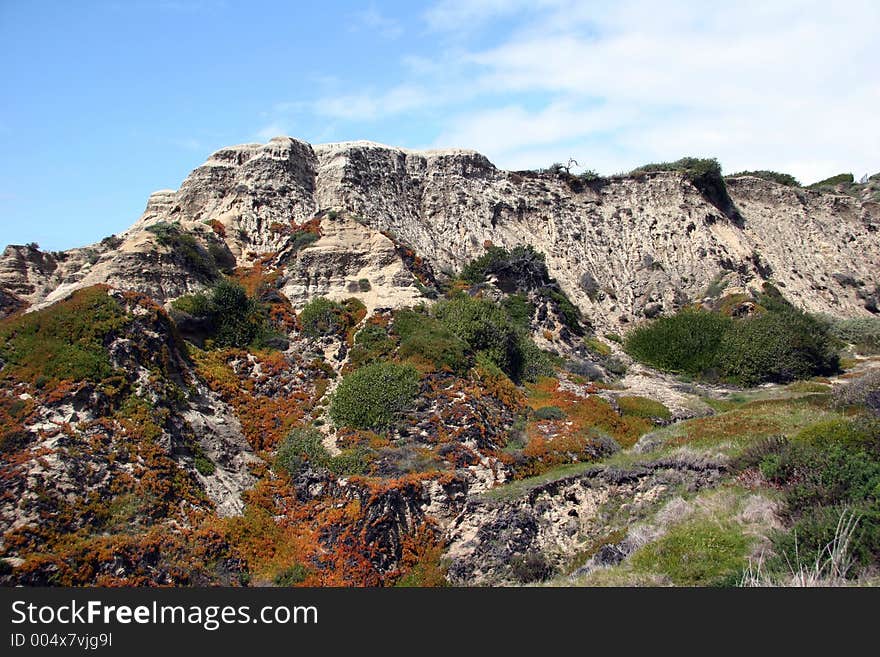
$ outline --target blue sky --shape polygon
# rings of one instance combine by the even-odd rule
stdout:
[[[49,250],[84,245],[126,228],[139,217],[151,190],[178,187],[187,174],[220,147],[287,134],[315,143],[362,138],[412,148],[456,146],[475,148],[504,168],[536,168],[573,157],[586,167],[611,174],[643,163],[692,155],[717,156],[727,172],[761,167],[790,172],[806,183],[846,170],[858,176],[880,170],[880,80],[875,67],[880,58],[880,3],[870,0],[839,3],[786,0],[713,3],[691,0],[661,3],[644,0],[597,2],[566,0],[438,0],[434,2],[286,2],[218,0],[136,0],[78,1],[0,0],[0,69],[3,81],[0,108],[0,245],[36,241]]]

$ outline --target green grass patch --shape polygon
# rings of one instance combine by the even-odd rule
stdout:
[[[637,396],[622,396],[617,398],[618,407],[624,416],[632,416],[650,419],[657,419],[665,421],[671,420],[672,416],[670,411],[666,406],[659,402],[645,397]]]
[[[672,527],[662,538],[637,550],[629,560],[634,571],[646,573],[663,573],[675,584],[682,586],[716,586],[729,581],[731,577],[740,574],[747,564],[747,556],[751,542],[738,525],[724,522],[720,523],[709,519],[701,519]]]

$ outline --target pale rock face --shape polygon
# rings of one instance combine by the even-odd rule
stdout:
[[[339,301],[352,296],[359,298],[371,313],[376,308],[392,308],[413,305],[419,302],[421,294],[415,286],[412,274],[405,268],[390,239],[349,219],[340,219],[335,221],[325,220],[321,222],[322,236],[318,241],[299,252],[295,260],[285,269],[286,281],[280,289],[291,301],[295,307],[300,307],[315,296],[324,296]],[[368,281],[370,290],[360,290],[361,281]]]
[[[880,281],[880,208],[876,203],[786,187],[747,176],[728,181],[728,190],[743,219],[733,223],[681,174],[660,172],[592,183],[575,192],[561,177],[499,171],[481,154],[465,150],[417,152],[366,142],[315,145],[280,136],[263,145],[248,144],[221,149],[189,175],[178,190],[153,193],[141,218],[121,236],[124,242],[112,250],[101,245],[50,255],[24,247],[9,247],[0,258],[0,287],[35,305],[61,298],[77,287],[103,282],[144,291],[162,303],[205,285],[188,273],[186,261],[158,246],[146,227],[161,222],[176,222],[207,246],[213,221],[223,226],[224,242],[241,267],[264,255],[278,253],[273,263],[282,269],[283,290],[298,307],[313,296],[360,296],[370,308],[411,304],[419,299],[413,280],[382,231],[394,235],[439,270],[453,271],[485,251],[485,243],[508,247],[527,243],[546,254],[549,271],[597,329],[614,330],[641,318],[667,312],[705,296],[710,282],[722,280],[728,291],[759,287],[767,279],[779,284],[787,299],[807,310],[845,316],[868,316]],[[277,228],[301,223],[327,210],[339,210],[340,221],[332,222],[324,215],[321,240],[293,255],[289,233]],[[353,292],[353,284],[363,277],[370,281],[370,293]]]

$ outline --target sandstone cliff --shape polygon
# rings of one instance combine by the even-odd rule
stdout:
[[[453,271],[484,252],[486,243],[508,247],[527,243],[546,254],[550,273],[595,326],[609,328],[669,310],[723,288],[727,292],[773,280],[791,301],[807,310],[849,316],[876,314],[880,265],[880,205],[848,196],[815,192],[750,177],[728,179],[727,188],[737,212],[733,219],[680,172],[657,172],[578,183],[565,176],[498,170],[481,154],[465,150],[415,152],[367,142],[314,145],[288,138],[275,138],[265,145],[249,144],[221,149],[188,176],[179,189],[153,193],[141,218],[118,238],[62,253],[44,253],[32,247],[8,247],[0,258],[0,288],[36,306],[61,299],[75,289],[101,282],[146,293],[162,303],[202,286],[211,271],[194,271],[193,258],[171,245],[162,245],[149,227],[173,223],[195,238],[196,251],[246,267],[262,259],[281,269],[281,290],[298,306],[314,295],[362,297],[369,307],[409,305],[420,297],[417,282],[395,248],[395,242],[407,245],[439,271]],[[295,227],[318,216],[323,237],[306,249],[295,248]],[[361,278],[371,282],[369,294],[356,289]]]

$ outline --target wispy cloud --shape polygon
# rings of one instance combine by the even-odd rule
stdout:
[[[379,118],[389,118],[401,113],[423,108],[434,99],[434,94],[422,88],[415,86],[402,85],[382,92],[374,93],[366,92],[342,96],[330,96],[320,99],[313,104],[313,111],[317,114],[333,118],[354,121],[370,121]]]
[[[650,160],[675,158],[689,154],[718,156],[728,171],[745,168],[773,168],[788,171],[807,181],[854,168],[856,175],[879,168],[880,136],[874,116],[880,97],[875,65],[880,56],[875,26],[880,25],[880,5],[873,0],[855,0],[843,6],[816,0],[787,0],[708,4],[694,0],[665,3],[661,12],[652,0],[625,0],[600,5],[573,0],[441,0],[429,8],[421,18],[432,47],[401,53],[401,73],[389,79],[386,86],[349,87],[346,94],[329,93],[297,109],[344,124],[381,123],[385,129],[400,117],[424,120],[431,145],[476,147],[500,165],[514,168],[541,166],[572,155],[587,166],[608,172],[627,169]],[[380,25],[386,20],[379,14],[369,19]]]
[[[378,10],[374,4],[366,9],[353,14],[349,29],[355,31],[366,31],[388,39],[395,39],[399,37],[403,34],[403,27],[398,20],[387,17]]]

